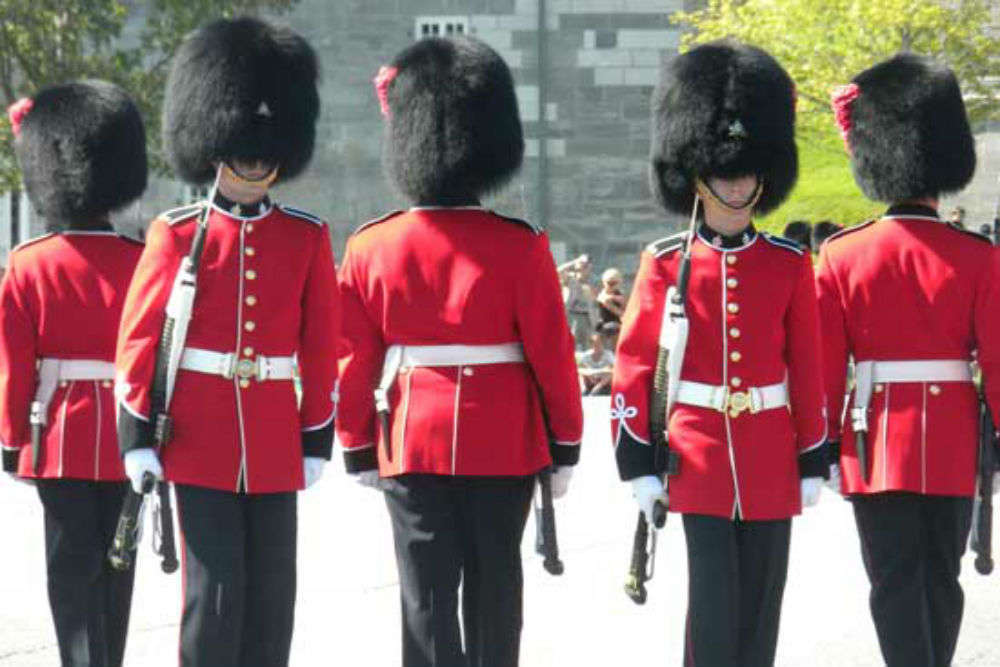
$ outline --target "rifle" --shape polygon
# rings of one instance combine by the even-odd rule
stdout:
[[[555,515],[553,503],[551,482],[552,468],[547,467],[538,472],[538,483],[541,501],[540,507],[536,505],[534,509],[535,514],[536,536],[535,551],[544,557],[543,566],[546,571],[555,576],[561,575],[564,571],[564,564],[560,559],[556,532]]]
[[[992,572],[994,565],[992,555],[992,518],[993,511],[992,502],[993,478],[998,466],[998,457],[994,427],[987,403],[981,394],[980,399],[980,434],[977,477],[977,490],[973,505],[973,519],[969,545],[971,550],[976,553],[975,568],[980,574],[987,575]]]
[[[657,358],[650,401],[650,437],[653,449],[653,462],[655,474],[676,475],[680,467],[679,455],[669,448],[667,429],[667,414],[673,404],[687,340],[688,324],[685,309],[690,275],[691,255],[697,221],[697,215],[700,198],[696,193],[685,247],[679,266],[676,286],[668,289],[660,328]],[[631,561],[624,588],[627,595],[637,604],[644,604],[647,598],[645,583],[652,579],[657,545],[655,531],[651,532],[644,514],[640,509],[634,535]],[[654,528],[659,529],[666,525],[667,509],[662,503],[655,503],[653,511]]]
[[[150,473],[145,473],[141,482],[141,493],[135,493],[130,486],[123,503],[122,509],[118,520],[113,540],[108,552],[108,558],[111,565],[115,570],[125,571],[132,567],[134,560],[133,555],[138,545],[141,523],[141,513],[144,502],[145,496],[152,491],[156,482],[155,477]]]
[[[197,285],[197,275],[207,235],[211,203],[215,198],[223,166],[220,164],[206,204],[199,217],[189,253],[182,261],[175,277],[165,311],[166,315],[159,339],[153,379],[150,389],[150,412],[154,425],[153,444],[156,451],[162,451],[171,438],[172,428],[169,407],[192,314]],[[154,545],[156,553],[162,557],[161,566],[164,572],[170,573],[178,569],[168,482],[157,483],[159,506],[156,518],[159,522],[158,545]],[[124,511],[142,502],[142,496],[133,492],[130,487],[118,526],[129,520]]]

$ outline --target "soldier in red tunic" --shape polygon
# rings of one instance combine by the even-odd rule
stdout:
[[[655,241],[642,253],[638,274],[623,319],[612,388],[612,428],[620,477],[631,482],[640,509],[650,518],[657,500],[683,515],[690,580],[684,664],[700,667],[765,667],[773,664],[790,541],[791,517],[816,500],[826,471],[824,403],[819,350],[818,314],[810,255],[794,242],[755,230],[750,216],[771,211],[785,199],[797,177],[797,152],[794,140],[794,86],[787,74],[771,56],[755,47],[717,41],[693,49],[666,64],[653,106],[652,187],[666,210],[700,217],[690,249],[690,278],[687,295],[688,342],[686,351],[671,349],[671,355],[683,355],[678,377],[673,377],[667,431],[670,449],[679,456],[679,472],[663,483],[650,427],[651,400],[665,301],[677,288],[679,268],[687,245],[686,233]]]
[[[63,667],[120,667],[123,659],[135,570],[113,571],[105,557],[127,487],[116,444],[114,399],[112,388],[115,339],[126,291],[142,249],[141,243],[116,234],[108,215],[136,199],[145,191],[147,176],[145,133],[139,111],[125,92],[108,82],[88,81],[51,86],[11,107],[16,153],[29,199],[50,233],[12,249],[0,291],[0,429],[4,471],[34,482],[44,508],[48,593]]]
[[[869,198],[891,204],[883,217],[836,234],[822,246],[817,274],[823,336],[831,439],[843,442],[839,459],[843,491],[852,500],[865,564],[872,586],[870,604],[884,659],[889,667],[943,667],[951,664],[962,616],[963,594],[957,578],[970,526],[971,501],[975,488],[978,423],[977,397],[969,365],[974,356],[983,371],[985,393],[995,424],[1000,406],[1000,277],[997,253],[987,240],[938,218],[938,196],[959,191],[971,180],[975,166],[974,144],[957,80],[948,68],[925,57],[902,53],[859,74],[836,94],[834,104],[859,186]],[[848,358],[854,359],[855,389],[842,420]]]
[[[349,240],[339,275],[344,309],[337,430],[349,472],[384,491],[392,522],[402,591],[404,667],[510,667],[517,664],[522,616],[521,541],[537,471],[554,463],[553,494],[563,493],[579,455],[582,415],[573,348],[547,235],[533,224],[483,209],[480,197],[504,185],[521,165],[524,144],[512,78],[506,64],[491,48],[473,39],[423,39],[399,54],[376,80],[386,122],[387,174],[414,207],[362,225]],[[458,588],[461,579],[464,643],[458,620]]]
[[[309,214],[273,203],[267,193],[271,182],[292,180],[306,167],[313,149],[318,111],[317,64],[314,52],[299,35],[253,18],[213,22],[186,39],[175,56],[165,93],[164,132],[167,154],[175,171],[187,182],[198,184],[217,179],[213,199],[164,214],[154,220],[125,305],[116,356],[120,443],[129,477],[137,486],[145,472],[162,474],[175,485],[184,546],[185,598],[181,629],[182,667],[279,667],[287,664],[292,633],[296,575],[296,491],[315,482],[332,450],[339,303],[330,238],[326,223]],[[174,435],[158,455],[154,452],[150,392],[165,309],[180,262],[188,253],[201,215],[207,215],[207,235],[197,280],[198,290],[169,409]],[[302,381],[298,398],[293,373]]]

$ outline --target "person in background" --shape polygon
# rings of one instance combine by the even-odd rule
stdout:
[[[883,216],[830,237],[822,247],[817,272],[830,439],[840,442],[834,468],[840,469],[841,491],[850,499],[860,540],[860,555],[871,584],[869,604],[883,658],[887,667],[944,667],[951,666],[963,614],[964,596],[959,580],[961,559],[966,547],[976,483],[979,405],[969,363],[975,358],[982,370],[983,391],[995,425],[1000,414],[1000,255],[983,237],[945,222],[937,215],[940,196],[962,190],[972,179],[976,163],[975,146],[958,80],[946,65],[912,53],[901,53],[860,73],[834,94],[834,109],[858,185],[869,199],[890,205]],[[846,371],[850,357],[855,371],[854,389],[845,410]]]
[[[796,242],[804,249],[808,252],[812,250],[812,228],[808,222],[803,220],[798,220],[787,223],[782,233],[782,236]]]
[[[610,323],[620,323],[626,301],[626,297],[623,290],[623,277],[621,271],[616,268],[609,268],[602,273],[601,280],[602,284],[601,289],[597,295],[596,300],[598,311],[598,327]]]
[[[614,354],[609,348],[604,325],[600,325],[590,336],[591,348],[576,353],[576,358],[582,395],[610,395],[610,386],[614,362]]]
[[[113,570],[106,557],[128,487],[115,436],[115,402],[113,393],[115,341],[126,293],[143,245],[116,233],[108,215],[142,196],[147,184],[146,136],[140,113],[127,93],[111,83],[92,80],[50,86],[11,107],[14,147],[29,199],[50,233],[12,249],[0,291],[0,430],[4,470],[19,479],[33,481],[43,507],[49,599],[62,667],[119,667],[123,661],[132,598],[134,563],[124,571]],[[11,547],[16,549],[13,536],[6,536]]]
[[[960,206],[956,206],[951,212],[947,221],[960,228],[965,229],[965,221],[966,211],[964,207]]]
[[[508,182],[523,164],[524,140],[512,75],[504,60],[484,42],[467,38],[426,38],[404,49],[376,77],[376,91],[385,120],[386,175],[413,207],[361,225],[349,239],[339,279],[344,306],[337,430],[347,470],[361,483],[382,489],[392,525],[400,583],[403,667],[514,667],[518,664],[523,614],[523,578],[520,547],[538,471],[552,465],[552,496],[564,495],[579,457],[583,418],[572,342],[547,233],[527,221],[507,217],[481,207],[481,198]]]
[[[563,298],[572,334],[574,338],[576,347],[581,347],[586,344],[598,320],[596,310],[596,300],[594,290],[589,282],[592,269],[589,256],[584,254],[557,267],[558,274],[563,282]]]

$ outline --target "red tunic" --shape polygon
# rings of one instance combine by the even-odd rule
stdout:
[[[350,238],[339,275],[344,308],[344,326],[340,349],[340,398],[337,431],[349,472],[379,467],[383,477],[413,472],[452,475],[528,475],[551,463],[575,464],[582,432],[582,409],[572,343],[547,235],[525,223],[478,208],[448,209],[412,209],[363,226]],[[392,460],[387,459],[379,440],[373,393],[381,375],[385,351],[389,345],[483,345],[521,342],[526,362],[472,366],[420,367],[402,371],[390,387]]]
[[[747,230],[735,247],[727,248],[704,228],[694,242],[688,298],[689,340],[681,372],[682,380],[740,389],[778,384],[787,378],[790,409],[783,407],[735,416],[714,409],[678,403],[673,407],[668,424],[669,444],[681,459],[679,474],[668,479],[671,511],[756,520],[785,519],[801,511],[799,475],[821,475],[824,460],[825,422],[816,298],[810,257],[792,241]],[[666,290],[675,283],[685,235],[681,234],[651,244],[641,256],[639,271],[622,322],[612,387],[612,432],[621,478],[627,480],[656,472],[649,442],[649,408]]]
[[[1000,275],[997,252],[984,237],[957,229],[940,221],[932,208],[908,207],[890,210],[884,218],[839,233],[822,246],[817,276],[824,340],[826,390],[830,406],[830,439],[842,439],[841,467],[844,493],[903,491],[940,495],[970,496],[974,494],[978,431],[976,391],[972,383],[894,383],[874,386],[868,420],[868,450],[871,469],[870,484],[865,485],[858,466],[851,419],[843,419],[848,356],[859,360],[971,360],[976,350],[994,420],[1000,407]]]
[[[331,244],[326,224],[308,214],[265,202],[248,215],[235,215],[213,204],[198,281],[198,290],[185,346],[223,353],[236,352],[242,360],[265,356],[296,356],[301,382],[300,399],[292,380],[242,380],[180,369],[169,411],[173,419],[173,437],[161,456],[169,481],[224,490],[263,494],[303,488],[302,455],[330,457],[336,371],[335,347],[339,318],[339,303]],[[202,204],[167,213],[152,222],[147,237],[147,244],[128,293],[118,338],[116,389],[121,408],[119,427],[122,451],[150,446],[149,394],[165,306],[181,259],[189,250]]]
[[[13,449],[19,451],[18,475],[33,478],[29,412],[37,384],[36,360],[41,358],[82,359],[113,362],[116,334],[128,285],[142,250],[142,243],[117,235],[109,227],[107,231],[67,231],[31,241],[10,252],[7,270],[0,288],[0,437],[8,460]],[[63,381],[48,404],[40,477],[109,481],[124,480],[116,439],[114,398],[111,381]]]

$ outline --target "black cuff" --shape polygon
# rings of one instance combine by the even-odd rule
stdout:
[[[376,450],[374,446],[355,449],[344,449],[343,452],[346,472],[350,474],[359,473],[368,470],[374,470],[378,469],[378,462]]]
[[[581,448],[579,444],[569,445],[562,445],[551,441],[549,447],[552,461],[554,466],[575,466],[579,461]]]
[[[829,478],[829,443],[825,442],[823,444],[810,450],[801,453],[798,458],[800,479],[820,477],[825,480]]]
[[[627,430],[621,429],[615,451],[615,455],[620,478],[624,482],[640,477],[650,475],[662,475],[666,470],[668,451],[661,452],[660,461],[656,461],[654,445],[644,443],[636,439]]]
[[[332,448],[334,429],[333,420],[328,425],[321,428],[302,432],[302,447],[304,457],[311,457],[320,458],[329,461],[332,455]]]
[[[2,461],[3,471],[9,473],[17,473],[20,454],[20,449],[8,449],[4,448],[2,451]]]
[[[154,445],[154,426],[151,422],[140,419],[133,414],[122,405],[119,405],[117,427],[120,453],[124,456],[127,452],[138,449],[152,449]]]

